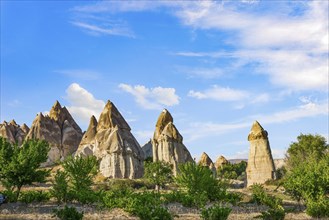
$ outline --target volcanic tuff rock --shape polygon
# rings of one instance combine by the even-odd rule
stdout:
[[[268,134],[256,120],[252,126],[251,130],[248,136],[248,140],[250,143],[250,148],[247,169],[246,168],[247,176],[247,187],[251,186],[251,185],[256,183],[261,184],[265,183],[268,179],[275,179],[275,168],[271,152],[270,145],[268,139]]]
[[[29,131],[28,125],[24,124],[21,126],[18,125],[15,121],[16,120],[13,120],[9,122],[9,123],[5,121],[1,124],[0,125],[0,136],[5,138],[11,143],[16,143],[16,141],[18,145],[21,145],[25,138],[25,137]]]
[[[219,156],[215,163],[215,167],[216,169],[220,169],[220,166],[221,168],[224,164],[228,164],[229,162],[225,157],[221,155],[220,158]]]
[[[100,171],[105,177],[116,178],[139,178],[143,176],[143,167],[144,153],[140,146],[132,134],[129,126],[123,117],[112,102],[108,101],[101,114],[97,123],[96,118],[92,115],[88,129],[84,135],[78,149],[76,155],[94,155],[100,159]]]
[[[54,164],[57,160],[63,159],[70,155],[74,153],[78,147],[82,137],[82,132],[80,128],[76,123],[69,112],[66,107],[62,107],[58,101],[52,106],[49,115],[44,116],[41,112],[37,115],[33,122],[30,130],[25,139],[37,139],[46,140],[49,144],[51,148],[48,154],[48,161],[43,165],[50,165]]]
[[[214,176],[216,176],[216,169],[214,164],[210,157],[204,152],[203,152],[198,163],[199,165],[207,167],[211,170]]]
[[[176,177],[178,169],[178,164],[183,163],[190,162],[188,161],[194,162],[189,152],[183,143],[183,138],[173,123],[173,119],[171,115],[168,110],[164,109],[157,120],[156,127],[152,141],[153,157],[153,161],[163,161],[168,162],[173,165],[173,172]]]
[[[149,142],[148,142],[143,146],[142,147],[143,153],[144,151],[145,158],[152,157],[153,157],[152,141],[151,139]]]

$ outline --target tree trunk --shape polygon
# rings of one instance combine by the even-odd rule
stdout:
[[[18,186],[17,187],[16,196],[15,200],[17,203],[19,196],[20,192],[22,187],[22,185]]]

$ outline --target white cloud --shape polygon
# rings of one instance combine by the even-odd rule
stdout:
[[[100,74],[97,72],[91,70],[79,69],[70,69],[66,70],[56,70],[53,72],[58,73],[75,79],[92,80],[96,80],[100,78]]]
[[[176,92],[174,88],[164,88],[162,87],[148,88],[142,85],[131,86],[131,85],[121,83],[119,86],[120,89],[134,96],[135,100],[142,108],[149,109],[160,109],[164,107],[165,106],[173,106],[179,104],[179,96],[174,92]]]
[[[9,102],[8,105],[8,106],[13,107],[18,107],[22,106],[22,102],[17,99],[13,99],[15,100]]]
[[[266,103],[270,101],[270,95],[267,93],[263,93],[261,94],[256,96],[251,100],[251,104],[262,103]]]
[[[185,73],[188,77],[193,78],[212,79],[218,78],[222,76],[223,74],[223,70],[220,68],[195,68],[183,67],[179,67],[178,70],[180,72]]]
[[[93,24],[89,24],[85,22],[78,21],[74,21],[70,23],[72,24],[83,29],[84,30],[93,35],[112,35],[128,37],[132,38],[136,37],[134,35],[130,29],[126,27],[101,27],[98,23],[98,25]]]
[[[245,91],[241,90],[232,89],[228,87],[222,87],[215,85],[211,87],[211,88],[201,92],[199,91],[190,90],[188,94],[188,96],[199,99],[211,99],[219,101],[235,101],[242,100],[249,97],[249,93]]]
[[[239,123],[232,123],[222,124],[211,122],[198,122],[190,123],[189,128],[183,132],[186,138],[186,142],[191,142],[201,138],[210,137],[215,137],[221,134],[228,133],[241,129],[251,127],[252,123],[256,120],[263,124],[274,124],[295,121],[305,118],[328,115],[329,111],[328,106],[328,100],[321,103],[310,102],[305,104],[305,102],[301,105],[294,108],[283,111],[275,112],[270,114],[262,115],[256,115],[250,116],[244,119],[239,120]],[[196,129],[199,132],[195,132]]]
[[[140,144],[142,146],[148,142],[153,136],[154,131],[150,130],[141,130],[139,131],[132,131],[134,135]]]
[[[82,124],[87,125],[88,125],[91,117],[93,114],[97,119],[105,105],[105,102],[102,100],[97,100],[90,92],[83,88],[78,84],[77,83],[73,83],[67,88],[66,93],[66,99],[68,100],[69,104],[68,109],[74,118]]]

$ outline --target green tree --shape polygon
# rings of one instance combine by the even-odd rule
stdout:
[[[194,163],[188,162],[179,166],[179,173],[175,180],[179,186],[187,189],[188,194],[195,195],[206,195],[208,199],[212,200],[212,201],[217,199],[222,196],[226,193],[226,189],[223,184],[216,179],[213,175],[212,171],[207,167],[201,166]]]
[[[172,181],[172,167],[169,163],[162,161],[159,161],[155,162],[145,162],[145,167],[144,178],[148,179],[151,183],[155,184],[156,189],[159,193],[160,187],[161,187],[168,183]]]
[[[230,179],[238,179],[239,177],[242,178],[245,176],[246,167],[248,162],[242,161],[240,163],[232,164],[231,163],[225,164],[218,170],[218,176],[223,178]]]
[[[51,195],[56,199],[58,203],[65,202],[67,202],[69,199],[69,189],[68,180],[68,176],[67,172],[63,171],[57,170],[53,183],[52,189],[50,191]]]
[[[3,185],[9,190],[16,191],[16,202],[18,198],[21,190],[24,185],[29,185],[35,182],[45,182],[46,178],[49,174],[50,170],[41,169],[40,167],[41,163],[46,162],[48,157],[48,153],[50,149],[49,145],[46,141],[32,140],[25,141],[20,147],[16,144],[12,145],[7,142],[4,138],[0,137],[0,180]]]
[[[290,146],[287,151],[286,157],[287,165],[287,169],[290,170],[300,165],[301,163],[306,161],[311,158],[318,160],[326,153],[324,152],[328,152],[329,146],[326,142],[325,138],[319,135],[306,134],[300,134],[297,138],[297,142],[293,142]]]
[[[287,168],[287,173],[284,179],[284,186],[286,190],[291,196],[299,201],[303,200],[307,207],[307,213],[315,217],[329,216],[328,208],[329,200],[327,196],[329,193],[329,158],[328,145],[325,140],[325,138],[318,135],[304,135],[302,134],[297,138],[298,142],[292,143],[288,149],[287,160],[288,165]]]
[[[96,194],[93,191],[91,187],[93,183],[93,180],[96,175],[98,171],[98,159],[94,156],[83,157],[79,156],[74,158],[69,156],[63,163],[63,167],[68,176],[70,191],[74,198],[80,202],[85,203],[90,203],[94,202],[97,198]]]

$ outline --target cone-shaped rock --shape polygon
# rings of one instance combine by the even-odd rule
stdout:
[[[28,134],[27,133],[26,139],[37,139],[46,140],[49,144],[51,148],[48,154],[48,161],[44,165],[53,165],[57,161],[66,157],[73,154],[77,149],[81,140],[82,136],[82,132],[80,128],[76,123],[66,108],[67,107],[62,107],[57,100],[50,111],[49,115],[44,116],[42,113],[39,113],[34,120]]]
[[[142,147],[143,153],[144,151],[145,158],[151,157],[152,159],[153,157],[153,153],[152,144],[152,140],[151,140],[148,142],[143,146]]]
[[[250,148],[247,169],[246,168],[247,175],[247,187],[257,183],[262,184],[271,179],[275,179],[275,168],[268,139],[268,134],[256,120],[252,126],[251,130],[248,136],[248,140],[250,143]]]
[[[89,127],[83,138],[78,150],[77,155],[94,155],[100,159],[100,171],[105,177],[116,178],[139,178],[143,176],[143,167],[144,153],[140,146],[130,131],[131,130],[128,124],[112,102],[108,101],[99,118],[98,123],[94,117],[91,118]]]
[[[185,163],[189,161],[194,162],[189,152],[183,143],[183,138],[173,123],[173,119],[171,115],[168,110],[164,109],[160,115],[157,121],[155,130],[154,135],[152,141],[153,157],[153,161],[164,161],[169,163],[173,165],[173,172],[176,177],[178,169],[178,164]]]
[[[214,176],[216,176],[216,169],[213,162],[209,156],[204,152],[203,152],[198,163],[200,166],[204,166],[209,168],[213,173]]]
[[[221,154],[220,158],[219,156],[215,163],[215,165],[216,169],[220,169],[224,164],[228,164],[229,163],[227,159],[223,156]]]
[[[16,120],[13,120],[9,122],[9,123],[5,121],[1,124],[0,125],[0,136],[6,138],[8,142],[12,143],[16,143],[20,146],[23,142],[29,130],[29,128],[24,124],[21,126],[18,125],[15,121]]]

